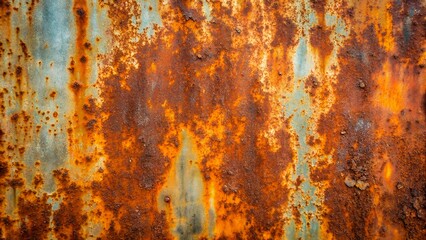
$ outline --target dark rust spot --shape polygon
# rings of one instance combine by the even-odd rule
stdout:
[[[89,130],[93,130],[97,121],[94,119],[89,120],[86,124],[86,129]]]
[[[87,61],[87,57],[83,56],[80,58],[80,62],[82,63],[86,63]]]
[[[23,71],[22,67],[18,66],[19,67],[16,67],[15,73],[17,78],[21,77],[22,73],[22,69]]]
[[[86,49],[91,49],[91,43],[87,42],[86,43],[85,41],[84,46]]]
[[[53,176],[54,175],[58,182],[58,193],[63,199],[59,207],[59,209],[54,212],[53,215],[54,230],[56,237],[66,239],[83,239],[83,235],[81,231],[83,227],[87,220],[87,215],[83,214],[82,211],[84,204],[81,198],[83,193],[83,189],[78,185],[70,180],[69,172],[65,169],[54,170]]]
[[[320,85],[318,80],[315,76],[311,75],[310,75],[306,81],[305,86],[306,90],[308,91],[311,96],[315,96],[316,94],[317,89],[319,86]]]
[[[88,114],[93,115],[96,113],[97,108],[95,103],[95,99],[91,98],[89,98],[88,103],[84,104],[83,107],[84,111]]]
[[[18,120],[19,116],[20,115],[16,113],[11,116],[11,120],[15,122]]]
[[[11,188],[15,189],[19,187],[22,187],[24,184],[24,180],[20,178],[15,178],[8,180],[8,183]]]
[[[81,19],[85,19],[86,15],[86,13],[84,9],[82,8],[77,8],[76,12],[79,18],[80,17]]]
[[[43,239],[47,238],[48,233],[50,230],[49,225],[51,213],[51,205],[47,203],[48,201],[48,196],[44,193],[41,197],[37,196],[35,191],[25,190],[19,195],[18,205],[20,221],[21,225],[19,231],[18,239]]]
[[[92,156],[87,156],[84,158],[87,163],[88,163],[92,162],[93,158]]]
[[[27,46],[26,45],[21,39],[20,42],[21,49],[23,53],[25,58],[29,58],[30,57]]]
[[[71,86],[73,90],[78,91],[82,88],[82,85],[78,82],[74,82]]]
[[[33,185],[36,189],[41,187],[42,186],[44,182],[43,178],[41,174],[36,174],[34,177],[33,181]]]
[[[8,171],[9,167],[8,169],[8,163],[3,161],[0,161],[0,179],[5,177],[7,175]]]
[[[23,154],[25,151],[25,147],[19,147],[18,150],[20,154]]]

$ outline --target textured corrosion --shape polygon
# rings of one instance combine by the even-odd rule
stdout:
[[[0,0],[0,239],[422,239],[426,234],[426,18],[426,2],[419,0],[281,0],[277,1],[183,0]]]

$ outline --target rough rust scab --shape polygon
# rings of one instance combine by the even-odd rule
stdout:
[[[53,222],[55,226],[54,231],[56,238],[61,239],[84,239],[82,229],[85,224],[87,219],[86,215],[82,213],[82,209],[84,205],[82,198],[83,190],[77,183],[71,181],[68,170],[64,169],[54,170],[54,175],[57,180],[59,186],[57,191],[58,197],[62,197],[62,201],[59,206],[59,209],[53,212]]]
[[[4,60],[0,65],[0,239],[310,239],[421,239],[425,234],[426,212],[426,146],[422,140],[426,138],[425,39],[425,7],[423,1],[324,1],[320,0],[227,2],[223,1],[138,1],[134,0],[104,1],[75,0],[62,6],[61,2],[0,0],[0,55]],[[48,42],[40,31],[62,21],[69,34]],[[67,13],[59,21],[51,10],[59,7]]]
[[[417,181],[425,177],[425,144],[408,139],[424,136],[424,131],[415,130],[424,127],[424,116],[412,110],[421,108],[420,102],[407,100],[402,106],[387,106],[390,100],[384,99],[383,105],[371,104],[377,101],[375,92],[394,91],[383,86],[375,73],[382,71],[389,71],[395,75],[399,68],[405,68],[403,63],[398,63],[390,69],[386,69],[384,65],[385,61],[392,61],[395,55],[401,56],[401,62],[408,62],[415,67],[418,61],[423,61],[419,56],[420,46],[401,47],[400,41],[410,41],[419,34],[424,34],[423,29],[409,34],[411,38],[404,40],[400,29],[396,23],[396,42],[397,50],[393,53],[386,53],[384,47],[379,45],[376,33],[372,26],[367,26],[360,36],[352,35],[340,52],[341,69],[335,89],[336,100],[332,111],[321,120],[321,130],[327,137],[326,151],[338,148],[334,155],[336,160],[332,171],[328,172],[330,177],[338,172],[345,181],[346,185],[336,183],[326,190],[326,203],[331,209],[329,217],[330,230],[339,238],[363,238],[368,239],[377,237],[404,238],[419,238],[424,232],[422,215],[415,220],[409,212],[416,212],[420,208],[413,205],[417,198],[409,193],[411,191],[424,193],[424,184]],[[417,72],[411,71],[402,77],[409,80],[404,84],[411,87],[416,85]],[[370,224],[378,216],[384,221],[377,231]],[[414,1],[410,4],[403,2],[398,12],[414,6]],[[420,99],[423,90],[408,93]],[[410,186],[405,189],[397,186],[400,181]],[[395,14],[396,2],[390,14]],[[418,166],[421,171],[414,171],[413,166]],[[412,53],[408,58],[407,50],[411,48]],[[417,5],[420,9],[424,16],[424,8]],[[340,129],[344,129],[345,134],[339,134]],[[405,81],[397,78],[389,81]],[[412,142],[407,145],[399,141]],[[348,205],[354,207],[348,208],[340,208]],[[338,126],[331,131],[330,126]],[[393,108],[402,110],[392,112]],[[399,15],[393,19],[398,21]],[[352,216],[345,219],[345,215]],[[409,128],[403,128],[408,124]],[[417,57],[412,59],[413,54]]]

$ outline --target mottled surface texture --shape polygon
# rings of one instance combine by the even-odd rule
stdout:
[[[426,14],[426,2],[420,0],[136,0],[0,0],[0,239],[329,239],[424,239],[426,235]]]

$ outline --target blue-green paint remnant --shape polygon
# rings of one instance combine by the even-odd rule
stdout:
[[[211,13],[212,9],[212,8],[208,2],[207,0],[202,0],[202,7],[204,15],[207,21],[211,21],[212,19]]]
[[[323,199],[318,194],[316,186],[312,184],[310,177],[311,169],[320,160],[310,155],[314,151],[307,143],[309,137],[319,137],[315,131],[316,123],[311,96],[305,89],[307,79],[314,73],[317,66],[315,60],[315,54],[310,51],[309,42],[307,36],[312,28],[318,24],[318,19],[311,7],[309,1],[297,2],[296,7],[298,11],[297,19],[300,32],[298,44],[295,49],[293,57],[293,87],[291,91],[285,94],[287,101],[283,103],[285,116],[290,119],[290,125],[293,132],[295,142],[293,148],[296,149],[296,157],[294,165],[294,169],[291,173],[289,187],[294,190],[285,217],[289,219],[288,223],[285,227],[286,239],[316,239],[320,238],[320,222],[317,217],[318,211],[317,206],[321,205]],[[331,67],[333,64],[338,65],[337,58],[337,53],[339,46],[348,35],[344,21],[336,16],[326,13],[325,16],[325,22],[326,26],[335,29],[331,36],[334,47],[331,54],[330,63],[334,63],[326,66],[327,72],[332,75],[337,71]],[[292,213],[292,209],[296,209],[300,214],[300,226],[296,226],[296,220]],[[332,156],[323,156],[324,159],[328,159]],[[300,185],[296,186],[296,181],[300,181]]]
[[[310,152],[310,148],[307,142],[307,138],[314,134],[310,129],[309,122],[312,115],[312,111],[310,103],[310,95],[305,92],[305,81],[313,67],[314,64],[307,47],[307,42],[305,38],[301,38],[296,49],[296,53],[293,60],[294,72],[294,83],[292,92],[287,97],[288,101],[284,104],[286,117],[291,118],[290,123],[295,135],[298,146],[296,151],[295,167],[294,171],[290,177],[292,187],[296,189],[292,197],[292,203],[293,207],[297,208],[300,213],[301,221],[301,229],[296,228],[295,221],[290,212],[286,213],[290,220],[289,224],[285,227],[286,233],[288,239],[295,239],[300,238],[305,239],[316,238],[319,233],[319,223],[315,216],[318,199],[315,194],[316,188],[310,181],[310,167],[315,164],[315,159],[310,158],[306,155]],[[294,184],[300,177],[301,183],[297,190]]]
[[[148,1],[146,0],[139,0],[139,3],[141,11],[141,15],[139,29],[139,33],[146,33],[149,38],[153,37],[154,35],[156,26],[157,27],[162,27],[163,25],[160,13],[159,12],[159,1],[157,0]]]
[[[214,228],[211,221],[207,227],[207,217],[211,220],[212,216],[206,216],[207,212],[203,204],[204,188],[203,178],[198,165],[198,157],[195,151],[196,147],[191,136],[187,130],[182,130],[181,135],[181,147],[174,166],[165,186],[159,197],[158,201],[160,210],[170,209],[173,219],[174,225],[172,230],[176,237],[180,239],[195,239],[207,228],[212,232]],[[211,211],[208,215],[214,215]],[[171,209],[167,207],[170,205]]]
[[[316,194],[316,187],[310,182],[310,167],[316,164],[316,160],[308,156],[311,150],[307,142],[308,137],[314,135],[311,124],[312,110],[310,95],[305,90],[305,82],[315,66],[313,54],[309,50],[307,37],[301,36],[296,47],[293,59],[293,88],[290,93],[285,93],[287,101],[283,102],[285,116],[290,119],[290,125],[294,135],[294,145],[293,149],[296,149],[296,158],[294,161],[294,169],[291,173],[289,187],[294,190],[285,216],[289,221],[285,227],[286,239],[315,239],[319,238],[320,223],[316,217],[317,207],[319,200]],[[316,18],[312,10],[309,6],[309,1],[306,1],[297,3],[298,14],[297,18],[300,31],[307,33],[317,22]],[[296,226],[296,221],[291,213],[293,208],[297,209],[300,214],[300,220],[301,226]],[[294,185],[298,179],[302,183],[298,186]],[[309,21],[303,21],[303,19],[309,19]],[[301,11],[304,7],[306,11]]]
[[[27,110],[34,118],[35,125],[41,126],[39,134],[33,134],[34,138],[28,142],[23,161],[29,166],[34,166],[35,161],[40,160],[42,161],[40,166],[44,181],[43,189],[47,192],[54,192],[56,187],[51,172],[61,166],[66,162],[68,157],[67,144],[67,136],[63,134],[52,135],[51,132],[59,132],[67,127],[68,121],[63,114],[69,111],[68,107],[72,97],[68,90],[69,74],[66,70],[70,60],[72,41],[73,43],[74,20],[73,16],[69,14],[72,10],[72,1],[63,1],[47,0],[35,7],[31,24],[24,19],[12,22],[20,29],[21,34],[34,37],[23,37],[31,59],[26,65],[26,71],[29,73],[27,81],[29,87],[28,92],[35,92],[31,100],[26,103]],[[57,122],[54,127],[45,125],[45,116],[38,114],[38,111],[45,112],[49,111],[52,112],[59,111]],[[27,180],[27,184],[31,184],[35,172],[35,168],[26,168],[24,173]],[[56,92],[55,100],[48,96],[53,92]],[[61,106],[60,111],[55,106]],[[49,152],[44,150],[49,148]]]

